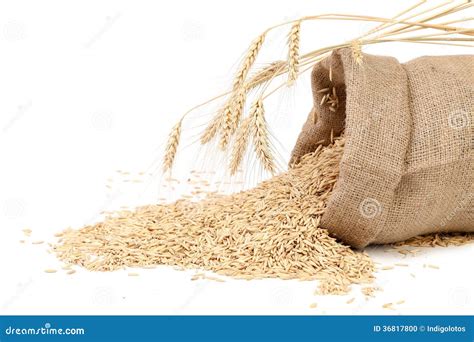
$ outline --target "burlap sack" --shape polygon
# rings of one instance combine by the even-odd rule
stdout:
[[[320,144],[329,144],[332,129],[336,137],[345,127],[346,145],[340,168],[340,176],[322,219],[322,226],[350,245],[360,248],[373,244],[397,242],[421,234],[440,232],[474,232],[474,56],[456,56],[422,57],[403,64],[391,57],[363,54],[362,60],[355,61],[350,49],[340,49],[313,68],[312,79],[314,106],[293,150],[291,162],[297,162],[302,155],[312,151]],[[330,112],[328,104],[321,105],[323,94],[317,90],[335,87],[339,102],[336,112]],[[332,74],[332,81],[329,80],[329,68]],[[316,112],[317,122],[312,118]]]

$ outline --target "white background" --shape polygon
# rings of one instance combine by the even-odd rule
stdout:
[[[350,296],[313,296],[317,283],[279,280],[240,281],[228,279],[224,282],[190,281],[193,272],[180,272],[167,267],[139,271],[140,277],[128,277],[126,271],[95,273],[80,270],[74,275],[44,273],[43,269],[60,267],[54,256],[46,253],[46,245],[31,245],[32,240],[52,241],[53,234],[69,226],[78,227],[97,220],[102,210],[153,202],[171,193],[159,190],[160,177],[157,171],[162,146],[168,131],[184,111],[229,87],[235,65],[252,39],[269,26],[305,15],[328,13],[344,13],[392,16],[415,2],[302,0],[294,1],[121,1],[1,1],[0,6],[0,314],[345,314],[474,314],[473,246],[424,250],[414,257],[404,257],[380,247],[368,250],[375,260],[387,266],[396,262],[409,263],[410,267],[378,272],[376,283],[385,290],[367,301],[355,285]],[[307,74],[292,88],[278,94],[277,104],[267,110],[274,134],[285,148],[280,151],[285,161],[311,105],[309,82]],[[374,25],[343,22],[324,22],[303,28],[302,48],[308,50],[353,38]],[[403,61],[425,54],[468,53],[467,48],[393,44],[366,48],[363,52],[393,55]],[[264,54],[274,60],[285,56],[286,28],[268,39]],[[177,174],[183,174],[195,165],[196,157],[190,148],[181,152]],[[137,173],[144,170],[143,183],[124,183],[117,169]],[[383,303],[406,300],[394,311],[382,310]],[[24,227],[34,232],[24,245],[19,243]],[[422,267],[426,263],[440,265],[439,270]],[[212,116],[212,108],[198,114]],[[351,297],[357,298],[352,305],[344,304]],[[308,308],[314,302],[318,303],[318,309]]]

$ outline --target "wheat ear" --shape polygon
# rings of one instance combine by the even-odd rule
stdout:
[[[223,150],[225,149],[229,141],[232,134],[231,132],[234,119],[234,117],[233,119],[234,114],[229,104],[227,104],[224,108],[221,115],[222,117],[222,126],[221,124],[222,131],[221,138],[219,146]]]
[[[361,44],[360,41],[356,40],[355,40],[351,42],[351,49],[353,58],[359,66],[360,65],[361,65],[363,61],[363,57],[361,48]]]
[[[240,123],[240,122],[244,108],[246,98],[244,89],[239,89],[233,96],[229,102],[224,108],[222,115],[222,131],[220,144],[220,148],[224,151],[232,136],[235,132]]]
[[[165,151],[163,162],[163,172],[171,170],[176,154],[180,139],[181,133],[181,129],[182,121],[180,120],[172,129],[169,136]]]
[[[273,158],[270,146],[267,126],[264,115],[264,111],[263,102],[261,98],[255,102],[253,106],[251,115],[255,116],[254,117],[253,121],[253,134],[254,150],[264,169],[272,173],[275,173],[275,167]]]
[[[238,129],[236,135],[236,139],[233,147],[229,169],[230,169],[230,174],[233,175],[236,173],[242,161],[246,151],[248,144],[248,139],[251,134],[251,129],[253,125],[254,116],[249,116],[243,120],[241,125]]]
[[[245,83],[245,91],[247,92],[260,85],[274,78],[279,74],[284,72],[287,65],[287,62],[281,60],[277,61],[271,63],[267,66],[263,68],[251,76],[250,80]]]
[[[299,70],[299,60],[300,38],[300,30],[301,22],[297,21],[292,27],[289,37],[288,66],[288,85],[292,85],[296,80],[298,76]]]
[[[235,78],[233,87],[234,91],[239,90],[237,89],[242,88],[245,82],[247,75],[256,59],[257,56],[262,46],[265,39],[265,34],[262,34],[252,42],[242,63],[237,73]]]
[[[220,128],[222,120],[222,115],[219,111],[213,118],[209,124],[206,128],[201,136],[200,141],[202,145],[206,144],[214,138]]]
[[[231,112],[232,112],[230,130],[230,135],[232,135],[236,130],[240,123],[241,118],[243,113],[246,99],[246,94],[245,89],[239,89],[235,95],[233,100]]]

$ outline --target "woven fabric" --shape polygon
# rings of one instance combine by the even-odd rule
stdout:
[[[391,57],[362,54],[362,60],[355,61],[351,49],[340,49],[314,67],[312,74],[314,105],[298,139],[292,154],[291,162],[297,162],[302,155],[315,150],[319,144],[328,144],[332,133],[336,136],[345,129],[346,145],[340,168],[340,176],[329,201],[327,209],[322,218],[322,226],[350,245],[360,248],[368,245],[401,241],[417,235],[439,232],[473,232],[474,226],[474,55],[422,57],[403,64]],[[336,87],[339,104],[335,112],[329,110],[329,105],[320,103],[325,93],[320,89]]]

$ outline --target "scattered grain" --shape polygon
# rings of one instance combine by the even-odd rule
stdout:
[[[382,270],[393,270],[394,268],[394,266],[385,266],[380,269]]]
[[[424,264],[425,269],[426,268],[430,268],[439,270],[440,268],[439,266],[431,264]]]
[[[230,195],[210,194],[200,202],[181,200],[174,203],[143,206],[131,211],[122,211],[108,215],[104,221],[75,230],[63,231],[63,241],[54,245],[54,251],[60,260],[95,271],[111,271],[127,267],[136,267],[165,264],[185,269],[202,269],[241,279],[271,278],[311,280],[319,280],[319,294],[343,294],[349,292],[351,283],[370,283],[373,279],[374,264],[366,253],[354,250],[331,237],[327,231],[319,227],[321,217],[338,175],[338,170],[344,146],[344,139],[336,138],[333,145],[318,148],[317,152],[304,156],[301,162],[287,172],[263,182],[253,189]]]
[[[459,246],[472,243],[474,242],[474,233],[437,233],[439,234],[434,234],[419,236],[410,239],[405,241],[394,244],[396,246],[428,247],[438,247]]]
[[[379,287],[363,287],[361,290],[362,293],[367,297],[373,297],[375,296],[375,292],[380,291],[382,291],[383,290]]]

